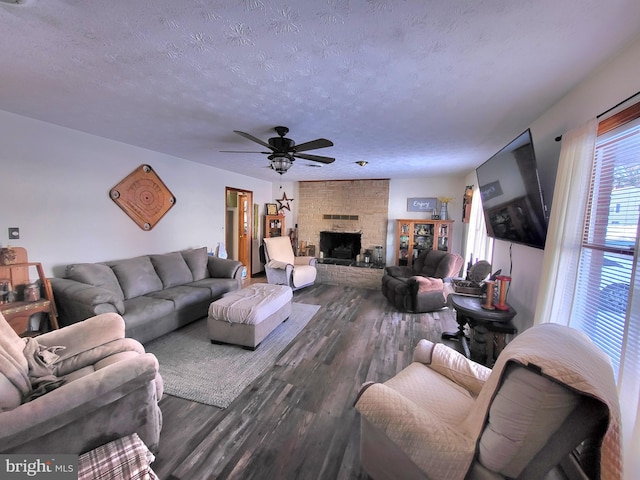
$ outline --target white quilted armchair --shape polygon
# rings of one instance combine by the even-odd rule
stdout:
[[[314,284],[317,275],[316,264],[316,258],[308,256],[295,256],[293,250],[289,237],[283,236],[279,237],[264,238],[264,244],[265,270],[268,283],[288,286],[295,290]]]
[[[360,456],[363,468],[373,479],[477,479],[488,480],[513,478],[540,479],[561,469],[571,478],[622,479],[618,401],[613,373],[608,357],[583,334],[573,329],[555,324],[533,326],[514,339],[502,352],[492,370],[471,361],[447,346],[421,340],[414,353],[414,362],[386,383],[368,383],[363,385],[355,405],[361,416]]]

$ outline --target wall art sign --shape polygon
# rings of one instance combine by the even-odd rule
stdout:
[[[407,211],[414,212],[421,212],[432,211],[436,210],[437,206],[437,198],[433,197],[417,197],[413,198],[407,198]]]
[[[166,186],[150,166],[143,164],[131,173],[109,191],[110,198],[143,230],[151,230],[168,211],[175,205],[176,199]]]

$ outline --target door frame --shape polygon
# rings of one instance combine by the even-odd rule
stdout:
[[[252,278],[252,252],[253,228],[253,192],[249,190],[226,186],[225,189],[225,223],[226,237],[234,238],[234,243],[239,247],[228,249],[232,254],[231,258],[242,262],[247,271],[247,278]],[[236,194],[238,198],[237,206],[230,205],[229,199],[231,194]],[[237,217],[227,213],[237,207]],[[240,196],[246,197],[246,201],[240,206]],[[237,221],[230,220],[235,217]]]

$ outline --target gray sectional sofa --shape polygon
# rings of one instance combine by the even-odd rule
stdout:
[[[125,319],[125,335],[145,343],[207,315],[209,305],[226,293],[241,288],[243,265],[238,261],[208,256],[206,247],[164,254],[140,256],[128,259],[101,263],[84,263],[67,265],[64,278],[52,278],[51,282],[58,311],[60,327],[79,322],[101,313],[116,312]]]

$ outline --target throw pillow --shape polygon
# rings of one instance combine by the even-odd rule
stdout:
[[[190,283],[194,280],[191,271],[179,251],[171,253],[159,255],[150,255],[149,257],[157,273],[160,278],[165,289],[175,286]]]
[[[107,263],[113,270],[118,280],[126,300],[144,295],[148,293],[158,291],[163,289],[162,281],[158,276],[148,256],[142,256],[129,259],[111,262]]]
[[[209,277],[207,268],[208,258],[207,247],[202,247],[200,248],[184,250],[180,252],[192,273],[193,281],[197,281]]]
[[[124,294],[116,276],[111,268],[105,264],[95,263],[82,263],[80,264],[71,264],[66,267],[65,278],[105,289],[113,293],[120,299],[124,299]]]

